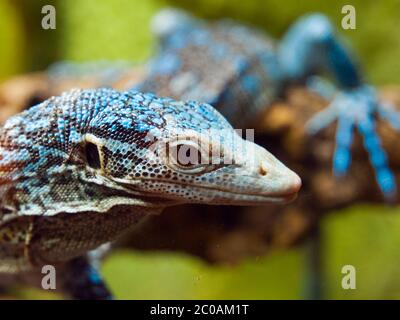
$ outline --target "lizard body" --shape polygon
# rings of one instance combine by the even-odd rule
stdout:
[[[0,133],[0,272],[9,273],[28,272],[45,264],[69,263],[102,244],[114,239],[125,230],[150,214],[158,214],[164,207],[185,203],[252,205],[288,201],[294,198],[300,186],[300,178],[263,148],[241,138],[228,122],[211,105],[190,101],[182,102],[133,91],[121,92],[111,89],[93,89],[89,90],[73,90],[58,97],[53,97],[7,120]],[[82,265],[74,261],[73,266]]]

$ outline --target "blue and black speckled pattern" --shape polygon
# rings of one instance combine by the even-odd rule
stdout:
[[[1,130],[0,147],[0,181],[5,182],[8,178],[34,174],[44,171],[55,165],[61,165],[70,154],[73,148],[81,142],[84,134],[93,134],[102,139],[133,143],[137,142],[150,131],[155,136],[166,129],[168,116],[174,120],[171,126],[194,130],[231,128],[227,121],[209,105],[191,101],[185,102],[178,102],[169,98],[159,98],[151,94],[145,94],[134,91],[121,92],[111,89],[96,89],[92,90],[76,90],[66,93],[59,97],[54,97],[24,112],[9,119]]]
[[[96,144],[108,174],[117,177],[121,177],[144,165],[143,158],[149,145],[175,131],[187,129],[200,132],[205,129],[232,129],[229,123],[210,105],[191,101],[179,102],[169,98],[160,98],[153,95],[133,91],[121,92],[111,89],[93,89],[91,90],[74,90],[52,98],[9,119],[1,130],[0,145],[0,193],[2,197],[2,208],[9,207],[20,215],[29,214],[55,214],[61,210],[58,206],[70,203],[73,209],[80,206],[82,202],[99,201],[113,190],[92,186],[96,175],[86,168],[85,149],[89,137],[96,139]]]
[[[150,63],[149,72],[144,82],[136,87],[139,91],[149,91],[157,94],[170,96],[176,99],[203,101],[213,105],[236,126],[244,126],[253,120],[258,111],[270,103],[279,91],[281,83],[281,76],[272,40],[254,28],[247,27],[228,21],[221,21],[211,24],[207,24],[194,18],[160,38],[160,49],[158,55],[154,57]]]

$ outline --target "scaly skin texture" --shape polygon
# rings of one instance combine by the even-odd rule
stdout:
[[[148,91],[178,99],[190,99],[211,103],[236,127],[245,128],[251,127],[260,111],[278,99],[287,85],[296,82],[308,83],[309,87],[332,101],[328,108],[310,120],[308,130],[310,134],[315,134],[333,122],[337,121],[336,147],[333,162],[333,172],[338,176],[346,175],[351,163],[351,154],[350,149],[353,138],[353,131],[357,130],[363,139],[371,164],[374,168],[377,182],[385,198],[389,200],[396,196],[397,189],[393,173],[389,167],[386,153],[382,146],[375,128],[375,119],[380,117],[388,121],[396,130],[400,130],[400,116],[389,103],[380,102],[374,88],[365,83],[353,55],[343,44],[328,18],[320,14],[310,14],[300,18],[288,31],[280,41],[275,41],[259,30],[231,21],[225,20],[208,23],[181,11],[169,9],[161,11],[153,20],[153,30],[159,39],[159,50],[149,65],[149,71],[144,81],[134,88],[141,91]],[[315,81],[315,74],[328,73],[339,87],[329,91],[320,81]]]
[[[300,178],[264,149],[240,137],[226,120],[210,105],[191,101],[181,102],[133,91],[121,92],[110,89],[94,89],[90,90],[74,90],[52,98],[9,119],[0,131],[0,192],[1,196],[0,227],[0,272],[16,273],[37,268],[44,264],[58,264],[78,257],[104,243],[112,240],[147,215],[159,213],[164,207],[185,203],[228,204],[235,205],[260,205],[271,202],[285,202],[294,198],[300,186]],[[186,154],[196,155],[196,159],[189,158],[188,163]]]

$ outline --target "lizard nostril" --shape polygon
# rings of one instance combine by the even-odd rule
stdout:
[[[259,170],[259,174],[263,176],[267,175],[267,170],[262,166],[260,166],[258,172]]]

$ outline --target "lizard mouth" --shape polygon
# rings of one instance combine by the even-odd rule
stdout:
[[[145,191],[139,188],[136,184],[122,183],[125,187],[130,190],[138,192],[145,193],[145,198],[157,199],[160,203],[164,202],[164,205],[172,205],[189,202],[192,203],[206,203],[210,205],[237,205],[241,206],[262,205],[273,203],[287,203],[297,199],[298,188],[289,189],[285,192],[273,193],[249,192],[229,191],[223,188],[215,186],[201,186],[188,183],[180,184],[179,187],[187,187],[191,188],[191,193],[200,195],[200,197],[205,194],[204,198],[210,199],[205,201],[199,200],[197,201],[189,196],[185,198],[172,192],[162,194],[151,190]],[[161,180],[151,180],[156,183],[160,183],[167,186],[175,187],[179,185]]]
[[[197,200],[191,201],[189,198],[188,202],[195,203],[206,203],[209,205],[226,205],[247,206],[264,205],[274,203],[288,203],[294,201],[297,197],[297,193],[291,193],[279,195],[263,195],[247,193],[240,193],[223,191],[219,189],[209,188],[202,188],[200,189],[211,191],[215,191],[215,195],[214,195],[212,200],[208,201],[195,201]],[[177,204],[179,200],[174,203],[174,199],[176,199],[176,196],[172,194],[167,194],[163,196],[165,200],[170,199],[172,205]],[[148,194],[149,197],[161,197],[161,194]]]
[[[223,204],[248,205],[257,205],[269,203],[273,202],[278,203],[285,203],[290,202],[297,198],[297,191],[294,192],[270,194],[255,193],[245,193],[233,191],[228,191],[222,188],[213,187],[209,186],[202,186],[197,188],[211,191],[215,191],[217,195],[216,204]],[[213,204],[212,202],[208,204]]]

